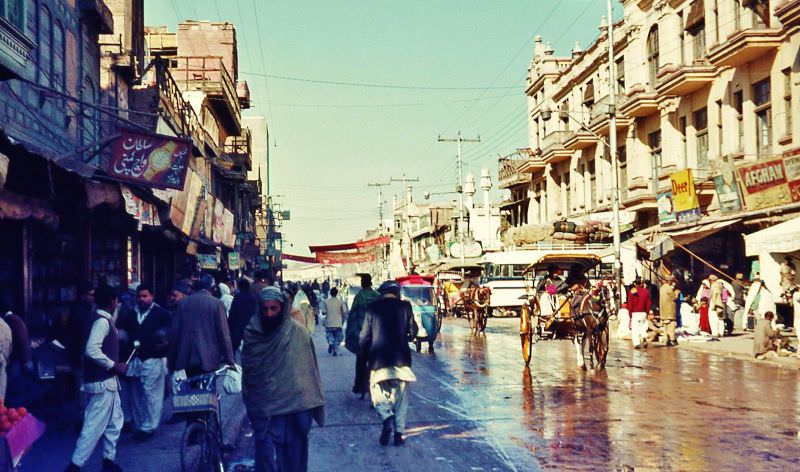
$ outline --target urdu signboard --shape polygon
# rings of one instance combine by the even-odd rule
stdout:
[[[191,142],[186,140],[167,136],[123,130],[115,141],[106,171],[111,178],[148,187],[183,190],[191,152]]]

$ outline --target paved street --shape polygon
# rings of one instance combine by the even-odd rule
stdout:
[[[350,393],[354,357],[348,352],[338,358],[327,355],[321,329],[315,335],[327,402],[327,426],[312,430],[309,471],[342,469],[375,471],[432,470],[533,470],[544,469],[623,470],[628,467],[638,470],[792,470],[800,467],[800,435],[798,431],[798,371],[746,360],[696,352],[687,348],[671,349],[652,347],[646,351],[633,351],[626,342],[614,344],[605,373],[582,372],[575,365],[571,343],[562,340],[537,343],[531,371],[523,370],[516,332],[517,319],[491,319],[485,337],[471,337],[463,321],[447,319],[435,355],[415,355],[414,367],[419,379],[412,392],[407,446],[401,448],[378,446],[379,421],[367,402]],[[156,439],[142,446],[123,438],[118,458],[126,470],[149,471],[178,470],[178,440],[183,425],[165,425]],[[54,425],[26,460],[23,471],[59,470],[67,461],[77,433],[71,428]],[[239,434],[238,449],[230,456],[231,470],[244,470],[252,463],[253,445],[246,426]],[[225,411],[236,426],[241,424],[241,404],[233,404]],[[100,461],[97,453],[87,468],[92,471]]]

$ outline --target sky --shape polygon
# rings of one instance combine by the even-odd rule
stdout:
[[[271,193],[292,215],[282,230],[287,253],[308,254],[308,245],[352,242],[378,224],[378,189],[367,185],[404,177],[420,180],[412,183],[414,201],[424,201],[423,193],[454,192],[456,180],[456,144],[437,142],[437,137],[452,138],[460,131],[465,138],[481,138],[481,143],[463,143],[464,170],[479,177],[482,167],[488,167],[496,185],[498,157],[527,146],[525,79],[532,55],[534,35],[541,35],[544,42],[551,42],[557,55],[568,55],[578,40],[585,49],[597,37],[601,17],[606,13],[606,0],[409,0],[399,1],[377,0],[145,0],[145,23],[149,26],[165,25],[176,32],[178,22],[187,19],[233,22],[238,34],[239,80],[248,81],[253,105],[244,115],[266,117],[270,131]],[[404,193],[400,182],[384,187],[385,215],[391,212],[392,195]],[[432,195],[430,201],[453,201],[452,195]],[[621,16],[621,6],[614,0],[615,17]],[[495,188],[492,199],[498,201],[503,197]]]

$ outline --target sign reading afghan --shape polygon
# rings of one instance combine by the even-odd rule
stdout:
[[[668,191],[657,195],[658,220],[661,225],[674,223],[677,221],[674,209],[674,205],[672,197],[672,193]]]
[[[191,142],[186,140],[162,135],[148,134],[124,129],[114,143],[106,171],[112,178],[145,186],[160,188],[170,188],[180,190],[184,189],[184,183],[191,153]]]
[[[756,210],[789,203],[792,201],[789,190],[783,159],[779,158],[738,167],[737,171],[745,204],[748,210]]]
[[[686,223],[696,221],[701,218],[699,201],[696,192],[691,171],[691,169],[686,169],[670,174],[672,200],[676,217],[678,223]]]

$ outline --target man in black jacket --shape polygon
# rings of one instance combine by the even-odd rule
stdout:
[[[133,352],[133,356],[127,372],[129,379],[125,386],[130,388],[129,397],[133,421],[139,431],[132,437],[137,441],[145,441],[153,436],[160,423],[163,404],[166,368],[166,358],[168,350],[168,333],[170,326],[170,316],[168,312],[153,301],[153,290],[149,285],[142,283],[137,287],[137,302],[132,310],[126,310],[121,313],[117,324],[118,328],[126,333],[128,340],[128,348],[126,358]]]
[[[369,305],[361,332],[359,342],[362,353],[366,354],[370,373],[370,391],[373,404],[383,423],[379,443],[387,446],[394,425],[394,444],[398,446],[405,443],[403,436],[408,404],[408,383],[417,380],[411,368],[411,352],[408,342],[416,335],[417,327],[414,321],[411,304],[407,301],[400,300],[400,287],[395,281],[386,281],[379,288],[380,298]]]
[[[234,296],[229,312],[228,321],[229,328],[232,346],[236,353],[241,344],[243,338],[244,330],[252,318],[258,311],[258,294],[251,291],[251,286],[249,281],[245,278],[241,278],[238,282],[238,291]]]

